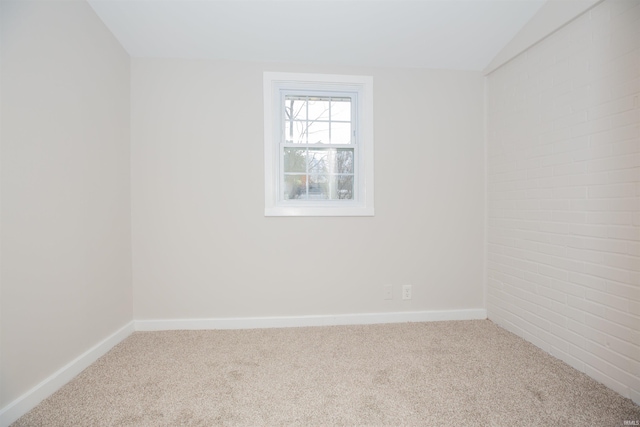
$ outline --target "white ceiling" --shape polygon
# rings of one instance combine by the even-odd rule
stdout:
[[[365,66],[483,70],[547,0],[387,0],[381,1],[359,0],[284,0],[89,0],[90,4],[132,57],[143,57],[274,61]]]

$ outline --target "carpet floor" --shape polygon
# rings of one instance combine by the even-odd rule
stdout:
[[[57,392],[14,423],[13,427],[32,426],[410,426],[621,426],[640,421],[640,407],[599,383],[488,320],[351,326],[242,330],[135,332]]]

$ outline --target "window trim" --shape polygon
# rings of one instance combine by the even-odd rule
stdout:
[[[333,75],[297,73],[265,72],[263,85],[264,97],[264,150],[265,172],[265,216],[374,216],[373,164],[373,78],[368,76]],[[352,201],[288,200],[284,201],[279,197],[280,166],[281,162],[279,150],[282,126],[274,122],[281,117],[280,107],[281,93],[289,90],[318,91],[344,91],[357,92],[357,114],[355,120],[356,140],[358,155],[356,174],[357,188],[353,190],[357,198]]]

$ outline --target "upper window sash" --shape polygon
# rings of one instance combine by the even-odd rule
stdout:
[[[336,92],[292,90],[280,90],[281,108],[279,112],[281,116],[282,132],[280,139],[281,143],[290,144],[321,144],[325,145],[356,144],[357,134],[357,92]]]

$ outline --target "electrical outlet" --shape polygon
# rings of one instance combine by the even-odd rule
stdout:
[[[385,285],[384,288],[384,299],[387,300],[392,300],[393,298],[393,285]]]
[[[404,300],[408,300],[412,299],[412,286],[410,285],[403,285],[402,290],[402,299]]]

